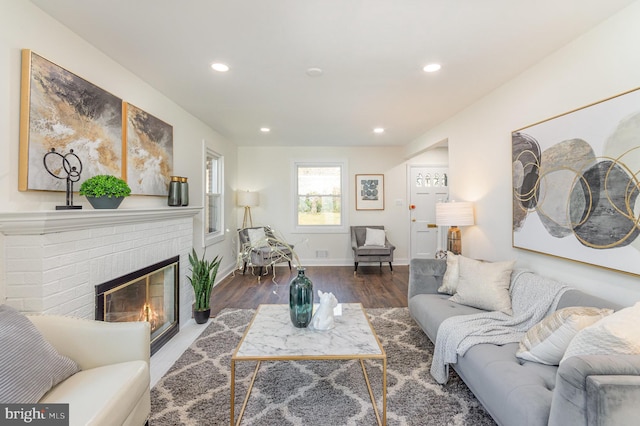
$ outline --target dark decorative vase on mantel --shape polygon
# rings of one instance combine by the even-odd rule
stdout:
[[[313,286],[311,281],[305,274],[305,268],[299,267],[298,270],[298,274],[290,283],[289,289],[290,291],[290,298],[289,302],[290,306],[290,315],[293,325],[298,328],[304,328],[308,326],[311,320],[313,311]]]

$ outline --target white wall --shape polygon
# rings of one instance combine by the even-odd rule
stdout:
[[[401,149],[389,147],[381,148],[371,147],[346,148],[342,147],[239,147],[238,189],[243,190],[260,191],[260,206],[251,209],[254,225],[271,225],[295,245],[295,249],[303,264],[342,265],[351,265],[353,261],[350,242],[350,234],[305,234],[293,233],[294,211],[293,165],[295,161],[346,161],[348,170],[347,189],[349,198],[347,225],[385,225],[389,240],[397,247],[394,257],[394,263],[408,263],[409,213],[407,203],[406,178],[406,165]],[[384,174],[385,194],[385,209],[381,211],[370,211],[356,210],[355,201],[355,174]],[[328,250],[328,258],[316,258],[316,250]],[[241,223],[242,211],[238,210],[238,222]]]
[[[444,139],[448,139],[452,196],[458,199],[475,201],[477,226],[463,230],[464,255],[493,260],[516,258],[519,266],[526,267],[625,305],[629,305],[640,299],[640,278],[562,259],[512,248],[511,237],[511,131],[518,129],[640,86],[640,50],[636,47],[640,36],[640,2],[636,2],[621,12],[555,53],[460,113],[408,145],[404,154],[410,156]]]
[[[66,69],[172,125],[174,133],[174,174],[189,177],[191,205],[203,205],[201,195],[204,179],[202,169],[202,145],[204,141],[217,152],[225,156],[226,172],[226,228],[236,229],[233,186],[235,187],[237,154],[236,146],[156,90],[82,39],[28,1],[1,1],[0,6],[0,92],[4,94],[0,99],[0,193],[1,211],[21,211],[54,210],[56,205],[64,203],[64,192],[18,192],[18,165],[21,49],[30,49]],[[224,262],[220,271],[230,271],[236,260],[230,235],[223,242],[207,250],[207,256],[224,254]],[[119,208],[166,207],[166,197],[133,196],[126,199]],[[194,245],[200,249],[202,240],[202,214],[195,218]],[[91,208],[83,197],[77,196],[74,204],[81,204],[86,208]],[[0,301],[3,301],[3,283],[0,283]]]

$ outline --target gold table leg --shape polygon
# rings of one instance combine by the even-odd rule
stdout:
[[[230,387],[230,425],[233,426],[234,424],[234,415],[235,405],[234,407],[235,399],[235,362],[232,358],[231,362],[231,366]]]
[[[258,361],[251,380],[242,406],[236,423],[234,424],[234,412],[235,406],[234,402],[235,396],[235,362],[236,361],[232,360],[231,367],[231,408],[231,426],[235,426],[239,426],[246,408],[258,371],[262,362]]]
[[[386,426],[387,414],[387,362],[386,355],[383,359],[383,375],[382,379],[383,407],[383,425]]]
[[[386,376],[386,358],[383,358],[383,366],[382,389],[382,396],[383,410],[382,419],[381,419],[373,392],[363,359],[360,359],[361,366],[372,404],[378,425],[382,426],[386,426],[386,387],[387,383]]]

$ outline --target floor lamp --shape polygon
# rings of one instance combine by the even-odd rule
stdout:
[[[253,227],[252,219],[251,214],[251,207],[259,206],[259,193],[254,191],[237,191],[237,205],[244,208],[244,212],[242,228],[246,228],[249,223],[249,227]]]
[[[436,226],[449,226],[447,242],[447,250],[457,255],[461,253],[461,232],[458,226],[465,226],[474,225],[474,218],[473,203],[469,202],[440,202],[436,204]]]

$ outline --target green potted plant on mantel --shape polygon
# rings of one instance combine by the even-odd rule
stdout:
[[[216,256],[211,262],[205,258],[206,250],[203,254],[202,258],[198,258],[196,251],[192,248],[192,252],[189,256],[189,260],[191,267],[191,274],[188,278],[194,290],[195,298],[193,309],[194,318],[197,324],[202,324],[207,322],[210,315],[210,301],[211,293],[219,267],[223,257]]]
[[[92,206],[96,209],[116,209],[127,195],[128,197],[131,193],[131,189],[125,181],[112,175],[96,175],[84,181],[81,185],[79,191],[79,195],[84,195]]]

